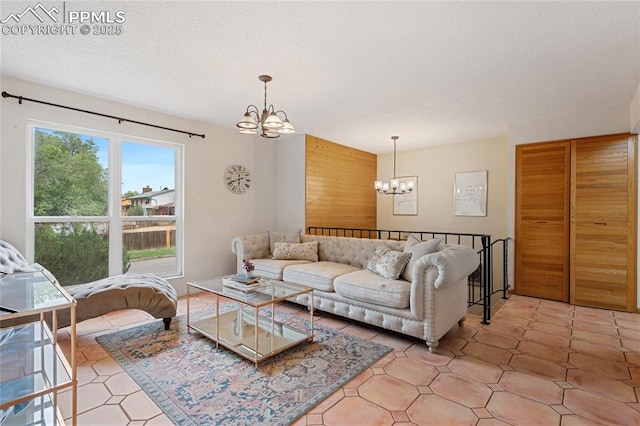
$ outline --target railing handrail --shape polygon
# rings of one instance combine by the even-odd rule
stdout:
[[[461,236],[467,236],[480,237],[485,236],[490,237],[490,234],[480,233],[461,233],[457,232],[437,231],[418,231],[396,230],[387,230],[364,228],[347,228],[337,227],[315,226],[308,226],[307,231],[314,229],[328,230],[345,231],[354,231],[372,233],[392,233],[409,234],[413,233],[420,234],[448,235]]]

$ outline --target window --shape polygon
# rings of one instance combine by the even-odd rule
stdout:
[[[163,276],[174,276],[182,273],[181,238],[182,196],[181,192],[182,172],[182,146],[171,143],[130,138],[123,139],[120,135],[33,122],[30,127],[32,140],[31,220],[33,236],[33,253],[35,261],[49,269],[63,285],[82,283],[126,272],[150,272]]]
[[[130,272],[151,272],[161,275],[167,275],[178,268],[176,252],[176,168],[176,149],[160,146],[125,141],[121,143],[122,173],[122,217],[122,245],[127,248],[130,255]]]

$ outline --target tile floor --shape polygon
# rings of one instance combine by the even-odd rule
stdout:
[[[513,296],[494,314],[490,326],[480,325],[480,317],[470,316],[463,327],[452,330],[442,341],[437,354],[430,354],[423,342],[320,313],[318,319],[326,325],[393,347],[394,351],[357,377],[293,424],[297,425],[528,425],[640,425],[640,315],[580,307],[520,296]],[[78,425],[171,425],[170,421],[155,404],[102,348],[93,337],[150,321],[149,315],[140,311],[121,311],[78,324],[78,391]],[[211,296],[201,295],[194,303],[205,308],[215,302]],[[69,392],[61,395],[63,415],[70,416]],[[286,310],[304,313],[296,304],[286,304]],[[185,313],[186,301],[182,297],[179,302],[179,313]],[[69,338],[65,330],[61,330],[61,339]]]

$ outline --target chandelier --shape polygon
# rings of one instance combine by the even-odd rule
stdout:
[[[374,185],[376,190],[379,194],[388,195],[400,195],[404,194],[409,193],[414,189],[414,183],[410,181],[406,182],[401,181],[396,178],[396,147],[398,136],[392,136],[391,138],[394,142],[394,158],[393,156],[394,164],[393,177],[390,182],[376,181]]]
[[[261,115],[257,106],[253,105],[249,105],[242,119],[235,125],[240,129],[238,133],[245,134],[256,134],[259,132],[260,136],[267,138],[277,138],[282,134],[291,134],[295,133],[295,129],[289,121],[285,112],[281,110],[276,111],[273,105],[267,106],[267,83],[273,79],[268,75],[260,75],[258,79],[264,83],[264,108]],[[284,120],[277,115],[282,113]]]

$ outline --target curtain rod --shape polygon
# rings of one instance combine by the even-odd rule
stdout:
[[[127,122],[161,129],[186,134],[190,136],[188,137],[198,136],[204,139],[205,135],[161,126],[124,118],[77,108],[29,98],[26,97],[13,95],[3,91],[1,96],[4,98],[13,98],[18,99],[18,103],[20,104],[24,101],[28,101],[42,104],[61,108],[108,118],[116,120],[120,123]]]

